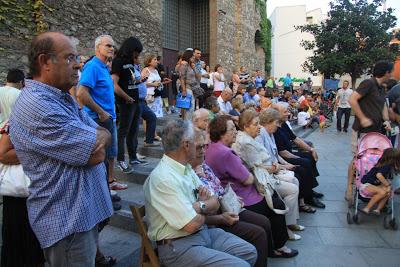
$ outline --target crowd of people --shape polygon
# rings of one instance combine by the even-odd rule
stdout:
[[[84,62],[70,38],[59,32],[45,32],[33,38],[29,52],[29,77],[17,69],[9,70],[6,87],[0,87],[0,161],[3,166],[23,166],[23,174],[30,179],[29,195],[17,194],[3,197],[3,221],[2,266],[43,266],[45,261],[51,266],[112,266],[117,259],[104,255],[99,249],[98,236],[119,204],[120,197],[114,191],[127,189],[127,185],[114,179],[114,165],[129,175],[136,166],[148,164],[143,156],[137,153],[140,122],[146,133],[144,146],[163,146],[164,155],[143,186],[149,238],[156,242],[160,263],[166,266],[266,266],[268,257],[289,258],[297,256],[299,252],[288,246],[287,242],[301,239],[300,232],[307,229],[298,223],[300,212],[313,213],[326,207],[321,200],[323,194],[314,190],[318,185],[318,153],[311,143],[295,135],[290,122],[296,120],[300,126],[312,127],[315,121],[324,130],[326,108],[338,109],[338,118],[345,114],[345,125],[337,124],[337,131],[347,131],[350,104],[357,116],[353,129],[363,135],[365,129],[380,130],[383,121],[398,120],[398,100],[400,93],[391,91],[391,107],[371,100],[381,96],[380,85],[388,80],[389,64],[377,63],[373,78],[365,82],[352,94],[346,82],[336,98],[328,97],[319,90],[311,92],[312,81],[294,91],[289,73],[284,79],[283,92],[278,89],[272,76],[266,82],[259,70],[250,75],[244,66],[234,71],[228,84],[222,65],[216,65],[212,73],[201,59],[201,49],[188,49],[179,55],[173,77],[168,77],[158,55],[145,55],[142,68],[140,60],[143,46],[136,37],[126,38],[117,51],[112,36],[102,35],[95,39],[95,55]],[[179,107],[180,118],[167,123],[159,137],[156,132],[156,120]],[[171,88],[178,97],[169,107],[167,88]],[[349,186],[352,182],[353,168],[349,166]],[[125,146],[129,159],[125,160]]]

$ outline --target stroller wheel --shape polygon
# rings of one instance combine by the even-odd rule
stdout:
[[[391,219],[389,223],[391,227],[393,230],[398,230],[398,223],[397,225],[396,221],[394,217],[392,220]]]
[[[390,224],[389,226],[389,224],[390,218],[388,215],[384,217],[384,224],[383,225],[385,229],[389,229]]]
[[[354,214],[353,217],[353,221],[357,224],[361,223],[360,222],[360,219],[358,215],[359,214]]]
[[[348,211],[347,216],[347,222],[348,224],[352,224],[353,222],[352,217],[350,211]]]

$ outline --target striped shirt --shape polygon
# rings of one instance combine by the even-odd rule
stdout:
[[[15,104],[10,120],[10,137],[25,173],[32,180],[29,189],[30,195],[27,202],[28,213],[31,226],[39,241],[42,248],[46,248],[74,233],[89,231],[100,222],[111,216],[113,211],[107,183],[105,166],[103,163],[89,167],[87,164],[96,141],[96,131],[97,125],[84,111],[80,110],[77,104],[68,93],[37,81],[27,80],[26,86]]]

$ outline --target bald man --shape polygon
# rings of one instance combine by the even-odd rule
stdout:
[[[75,44],[69,37],[57,32],[47,32],[33,38],[28,56],[30,72],[33,80],[26,80],[26,86],[17,100],[10,118],[10,137],[25,173],[32,181],[29,189],[30,195],[27,201],[27,210],[32,229],[39,241],[49,266],[95,266],[96,245],[98,237],[97,224],[112,216],[113,211],[106,176],[106,170],[103,162],[105,158],[105,148],[111,141],[111,135],[107,130],[99,126],[81,109],[69,93],[69,89],[77,84],[80,59]]]

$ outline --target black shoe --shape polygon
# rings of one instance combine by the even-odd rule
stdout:
[[[313,196],[312,200],[310,200],[307,202],[305,203],[308,204],[314,207],[319,208],[325,208],[325,204],[323,203],[318,199],[314,197]]]
[[[312,193],[314,198],[315,197],[316,198],[320,198],[324,197],[324,194],[317,192],[313,190]]]
[[[347,129],[342,130],[346,133],[348,132]]]
[[[118,202],[114,202],[112,203],[114,211],[118,211],[119,210],[122,208],[121,204],[117,203]]]
[[[111,198],[112,202],[117,202],[121,201],[121,197],[117,195],[111,195]]]

